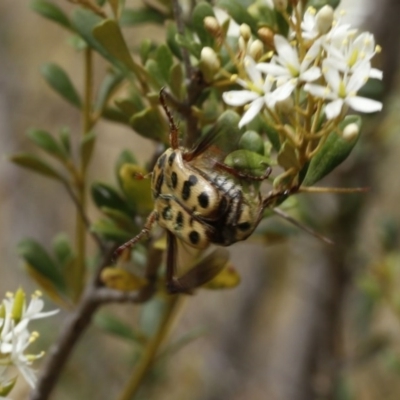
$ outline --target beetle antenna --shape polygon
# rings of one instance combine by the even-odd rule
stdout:
[[[170,132],[169,133],[169,138],[170,144],[172,149],[178,149],[179,145],[178,136],[178,128],[174,121],[173,117],[166,103],[166,99],[165,88],[163,87],[160,91],[159,95],[159,99],[162,106],[167,116],[169,123]]]

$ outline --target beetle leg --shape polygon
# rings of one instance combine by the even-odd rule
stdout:
[[[136,236],[117,248],[112,257],[113,261],[117,259],[124,250],[132,247],[140,240],[146,235],[148,235],[157,217],[157,213],[156,211],[152,211],[150,215],[148,217],[144,226],[140,232]]]
[[[267,167],[265,172],[263,175],[259,176],[252,175],[238,170],[224,163],[220,162],[216,162],[216,166],[222,170],[229,173],[234,176],[238,178],[247,179],[251,180],[262,181],[268,178],[272,172],[272,168],[269,166]]]
[[[293,186],[292,188],[279,191],[272,193],[265,198],[263,200],[262,204],[264,209],[268,207],[274,207],[282,203],[290,195],[297,192],[299,188],[298,186]]]
[[[175,123],[172,115],[168,107],[167,106],[166,102],[165,87],[160,90],[159,96],[160,102],[167,116],[169,123],[170,132],[169,133],[169,138],[170,144],[172,149],[179,149],[178,131],[179,133],[178,128]]]

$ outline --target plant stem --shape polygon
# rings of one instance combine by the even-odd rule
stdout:
[[[77,260],[74,271],[72,273],[71,281],[74,292],[74,299],[77,300],[79,298],[84,286],[85,263],[86,253],[86,240],[85,223],[81,212],[77,211],[76,218],[76,242]],[[89,133],[92,126],[91,116],[92,98],[92,89],[93,85],[92,76],[92,49],[86,48],[84,54],[84,79],[85,83],[84,92],[84,100],[82,112],[82,138]],[[81,210],[86,211],[86,196],[85,192],[86,188],[86,166],[89,164],[80,160],[79,180],[77,183],[77,197]]]
[[[133,372],[127,384],[118,400],[131,400],[138,390],[146,375],[152,366],[160,346],[168,334],[170,330],[173,320],[181,300],[182,296],[177,295],[167,297],[168,305],[157,332],[153,338],[148,343],[137,366]]]

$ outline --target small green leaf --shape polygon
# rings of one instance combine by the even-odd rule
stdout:
[[[146,337],[142,334],[134,329],[124,322],[110,313],[101,312],[96,314],[94,321],[95,325],[99,328],[106,332],[118,337],[129,340],[141,345],[146,342]]]
[[[148,108],[138,113],[134,114],[130,120],[130,125],[137,133],[146,138],[167,143],[168,140],[166,136],[164,123],[161,119],[160,114],[156,109],[152,108]]]
[[[8,378],[2,377],[2,380],[0,384],[0,395],[2,398],[6,398],[6,397],[11,391],[14,387],[18,377],[18,375],[12,378]]]
[[[102,115],[105,119],[116,122],[126,124],[124,125],[129,125],[129,117],[118,109],[113,107],[107,107],[103,110]]]
[[[94,27],[93,32],[94,37],[112,57],[118,60],[130,70],[139,76],[143,75],[143,69],[133,60],[119,26],[116,21],[108,19],[102,21]]]
[[[145,39],[141,42],[140,47],[139,53],[141,60],[142,64],[145,65],[150,56],[150,55],[156,48],[156,44],[150,39]]]
[[[111,186],[104,183],[98,182],[94,182],[91,187],[91,191],[92,197],[96,205],[100,208],[105,207],[120,210],[124,212],[128,215],[131,215],[131,210],[126,202],[117,191]]]
[[[257,132],[253,131],[246,131],[242,136],[239,142],[239,148],[251,151],[257,153],[261,155],[264,155],[264,142],[261,137]]]
[[[102,207],[100,208],[103,214],[111,219],[120,227],[126,230],[127,231],[133,232],[132,235],[136,234],[138,230],[136,225],[134,223],[132,217],[133,213],[130,215],[123,211],[117,209],[106,207]]]
[[[265,173],[270,161],[267,157],[264,156],[249,150],[237,150],[227,155],[224,162],[228,165],[240,171],[242,171],[254,176],[261,176]]]
[[[214,39],[210,33],[205,29],[204,24],[204,20],[207,16],[211,16],[215,17],[214,13],[213,8],[209,3],[202,1],[196,5],[193,11],[192,17],[192,21],[193,27],[198,36],[203,47],[206,46],[213,47]]]
[[[58,143],[48,132],[41,130],[33,129],[28,131],[27,135],[33,142],[44,150],[51,155],[63,161],[67,159],[67,154],[63,146]]]
[[[173,62],[173,57],[171,52],[169,48],[164,44],[163,44],[158,47],[156,54],[156,58],[155,58],[159,68],[160,72],[163,77],[165,82],[169,82],[170,78],[170,70],[172,66]]]
[[[171,90],[171,91],[177,99],[182,100],[184,96],[184,72],[181,63],[175,63],[171,68],[170,73],[169,86]]]
[[[121,188],[121,183],[122,183],[120,175],[120,170],[123,165],[127,163],[130,164],[137,164],[137,162],[136,158],[133,153],[129,150],[123,150],[118,157],[115,164],[115,172],[118,182]]]
[[[59,66],[53,63],[47,63],[42,66],[40,71],[42,75],[50,86],[65,99],[73,105],[79,108],[81,107],[81,100],[79,95],[73,85],[69,77],[65,71]]]
[[[198,59],[200,59],[201,51],[203,46],[188,35],[182,35],[178,33],[177,33],[175,37],[177,45],[186,48],[192,55]]]
[[[221,8],[226,10],[228,13],[239,25],[245,23],[249,26],[254,34],[257,32],[257,21],[251,16],[243,5],[239,1],[235,0],[219,0],[216,5]]]
[[[167,17],[156,10],[151,8],[146,7],[144,8],[140,8],[134,9],[126,8],[121,12],[120,22],[121,26],[136,26],[140,24],[148,23],[163,24]]]
[[[102,110],[107,104],[110,98],[122,82],[125,77],[121,74],[111,70],[106,76],[101,84],[97,97],[95,104],[95,110]]]
[[[170,49],[173,54],[180,60],[182,60],[182,54],[181,49],[178,43],[177,44],[176,36],[178,32],[177,29],[175,22],[171,21],[167,21],[166,24],[166,42]]]
[[[107,219],[100,219],[94,223],[91,227],[92,232],[97,234],[107,240],[114,241],[118,243],[123,243],[127,241],[132,238],[132,233],[116,226],[115,222],[111,220]]]
[[[52,20],[57,23],[66,28],[72,30],[72,27],[68,17],[56,4],[42,0],[35,0],[30,3],[31,9],[46,18]]]
[[[18,244],[17,249],[18,253],[29,265],[32,268],[38,273],[53,284],[56,288],[63,292],[65,289],[65,284],[62,276],[57,266],[51,258],[46,251],[39,243],[32,239],[24,239]]]
[[[274,149],[274,150],[279,151],[281,146],[279,137],[279,133],[260,116],[257,116],[254,120],[247,124],[247,129],[255,131],[260,133],[265,133],[267,136]]]
[[[75,257],[74,253],[72,249],[71,244],[67,235],[63,233],[59,233],[54,239],[53,242],[53,249],[57,262],[61,266],[63,270],[72,262]]]
[[[90,132],[90,133],[85,134],[82,139],[80,145],[80,155],[82,163],[82,167],[85,169],[90,161],[93,151],[96,139],[96,136],[94,132]]]
[[[159,91],[167,82],[164,77],[163,73],[162,73],[159,65],[158,62],[152,59],[148,59],[145,65],[145,68],[148,74],[150,83],[151,83],[153,88],[157,91]]]
[[[59,136],[61,145],[62,145],[64,150],[66,154],[70,155],[71,153],[71,147],[70,132],[68,128],[69,127],[62,127],[59,132]]]
[[[354,140],[348,141],[343,138],[335,132],[331,132],[326,141],[317,154],[312,159],[302,185],[307,186],[313,185],[328,174],[346,159],[351,152],[357,142],[359,135]],[[339,128],[343,131],[346,126],[352,123],[356,123],[361,130],[361,118],[358,116],[351,115],[353,116],[346,116],[344,120],[339,124]]]
[[[278,154],[277,161],[280,166],[284,168],[284,170],[289,170],[290,168],[294,168],[298,169],[300,168],[300,164],[298,159],[296,150],[290,143],[286,142],[281,146],[281,148]]]
[[[136,108],[134,103],[128,99],[117,99],[115,100],[115,104],[128,118],[132,117],[132,115],[138,111]]]
[[[10,161],[22,167],[26,168],[43,175],[57,180],[64,181],[64,180],[60,174],[44,161],[40,158],[32,154],[24,153],[20,153],[11,156]]]

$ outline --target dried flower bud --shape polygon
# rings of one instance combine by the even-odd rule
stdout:
[[[244,40],[247,41],[251,38],[251,31],[250,27],[246,24],[241,24],[240,27],[240,33]]]
[[[261,41],[269,48],[274,48],[274,33],[270,28],[266,27],[263,27],[258,30],[258,35]]]
[[[350,142],[354,140],[358,137],[359,133],[359,128],[357,124],[355,123],[350,123],[352,124],[348,124],[344,129],[342,135],[343,139],[347,141],[348,142]]]
[[[288,1],[286,0],[273,0],[274,6],[276,10],[281,12],[286,11],[288,5]]]
[[[201,51],[200,63],[199,66],[207,82],[211,82],[215,74],[220,68],[220,63],[219,59],[217,55],[213,49],[209,47],[204,47]]]
[[[218,21],[215,17],[211,16],[208,16],[204,18],[204,26],[207,31],[214,37],[216,37],[220,36],[221,32],[221,27]]]
[[[263,44],[260,40],[256,39],[251,44],[248,52],[251,57],[256,61],[257,61],[260,59],[264,52]]]
[[[321,35],[326,33],[331,29],[334,17],[334,11],[332,7],[328,5],[323,6],[318,12],[316,16],[316,22],[318,31]]]

